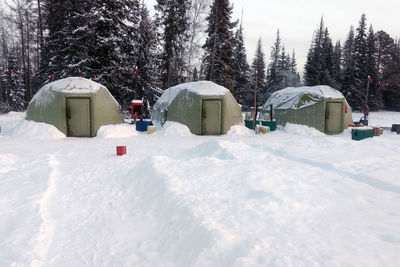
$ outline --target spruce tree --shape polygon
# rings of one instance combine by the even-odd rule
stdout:
[[[367,42],[366,38],[367,34],[366,29],[366,18],[365,14],[362,14],[359,24],[358,28],[356,30],[356,35],[354,41],[354,86],[352,89],[351,94],[352,108],[360,110],[364,107],[367,87],[367,78],[369,74],[367,68]]]
[[[304,74],[305,84],[310,86],[315,85],[327,85],[334,86],[335,84],[333,77],[332,79],[334,69],[333,62],[333,47],[331,38],[329,36],[328,28],[324,26],[323,18],[321,18],[319,28],[315,31],[312,42],[307,57]]]
[[[377,95],[378,83],[379,85],[376,66],[376,59],[375,50],[376,52],[375,43],[375,39],[376,39],[374,31],[372,25],[370,25],[366,40],[366,68],[368,75],[372,78],[372,82],[369,86],[369,100],[368,105],[371,111],[372,110],[377,110],[380,108],[378,102]]]
[[[211,6],[210,14],[207,18],[208,26],[206,31],[207,37],[204,46],[203,44],[204,54],[202,66],[205,75],[205,79],[212,81],[233,91],[234,83],[233,41],[233,30],[236,24],[235,22],[231,22],[231,19],[233,7],[228,0],[214,0]]]
[[[156,99],[161,93],[161,89],[158,88],[156,84],[156,68],[157,62],[155,61],[156,55],[156,30],[151,20],[146,6],[142,5],[140,9],[140,20],[137,37],[137,42],[135,49],[137,52],[137,56],[135,74],[135,91],[132,99],[141,99],[143,103],[145,115],[149,115],[151,111],[151,108],[157,99]]]
[[[256,84],[256,74],[258,74],[257,77],[257,106],[264,103],[266,100],[266,75],[265,56],[262,48],[262,44],[261,37],[258,41],[256,50],[254,58],[252,62],[251,69],[251,73],[250,77],[251,81],[251,89],[253,97],[254,97],[254,92]],[[254,105],[254,99],[253,100],[252,105]]]
[[[247,56],[243,38],[243,29],[241,24],[239,28],[236,32],[234,41],[234,49],[233,53],[234,61],[234,87],[232,92],[234,96],[241,105],[246,109],[250,107],[252,98],[251,91],[249,87],[249,83],[250,67],[247,61]]]
[[[297,64],[295,54],[295,50],[292,51],[292,56],[290,62],[289,75],[289,82],[288,86],[292,87],[296,87],[300,85],[300,75],[297,71]]]
[[[332,69],[331,73],[332,83],[332,87],[340,91],[341,90],[342,76],[342,68],[341,70],[342,63],[342,49],[340,41],[337,41],[334,47],[332,57]]]
[[[160,69],[163,89],[176,85],[185,81],[186,66],[185,65],[185,47],[189,37],[188,34],[189,22],[188,12],[190,5],[189,0],[157,0],[157,5],[155,6],[157,13],[157,23],[161,28],[162,34],[161,39],[162,43],[161,64]]]
[[[25,95],[25,91],[23,77],[23,71],[21,67],[23,65],[18,60],[17,55],[18,53],[16,48],[11,48],[8,55],[7,59],[8,63],[7,75],[5,81],[6,87],[8,88],[7,93],[7,100],[9,107],[11,111],[23,111],[26,106]]]
[[[267,98],[274,92],[280,89],[281,79],[279,75],[279,62],[281,54],[281,41],[279,29],[277,31],[277,36],[274,44],[272,47],[270,58],[270,62],[268,66],[267,72],[266,83],[266,93],[265,97]]]
[[[354,46],[354,29],[352,25],[351,27],[346,40],[344,44],[343,51],[343,80],[341,88],[341,92],[343,93],[352,108],[356,101],[353,101],[353,93],[356,89],[355,80],[355,71],[356,73],[354,58],[355,51]]]

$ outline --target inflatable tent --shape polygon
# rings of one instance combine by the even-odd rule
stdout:
[[[269,114],[271,105],[272,105],[275,118],[278,124],[284,124],[288,122],[297,124],[301,124],[313,127],[326,134],[334,134],[341,133],[349,124],[353,124],[351,109],[342,93],[328,86],[319,85],[311,87],[300,87],[296,88],[292,87],[287,88],[277,91],[272,94],[264,105],[259,115],[259,119],[263,119],[265,114]]]
[[[67,136],[76,137],[91,137],[96,136],[97,130],[103,125],[123,123],[120,106],[107,89],[102,85],[84,78],[75,77],[71,77],[52,82],[46,85],[39,90],[31,101],[28,107],[26,119],[39,122],[44,122],[53,125]]]
[[[229,90],[210,81],[200,81],[181,84],[166,90],[155,104],[152,113],[152,122],[161,126],[166,121],[174,121],[186,125],[193,134],[202,135],[217,135],[224,134],[229,130],[231,126],[242,123],[241,108],[232,95]]]

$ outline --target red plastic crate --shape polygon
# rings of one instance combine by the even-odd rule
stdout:
[[[126,146],[117,146],[116,151],[117,155],[120,156],[125,155],[126,153]]]

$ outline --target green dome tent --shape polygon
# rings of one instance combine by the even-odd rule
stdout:
[[[152,113],[152,122],[161,126],[166,121],[174,121],[186,125],[193,134],[202,135],[217,135],[224,134],[229,130],[231,126],[242,123],[241,108],[232,95],[229,90],[210,81],[200,81],[181,84],[166,90],[155,104]]]
[[[100,84],[84,78],[75,77],[71,77],[52,82],[46,85],[39,90],[31,101],[28,107],[26,119],[39,122],[44,122],[53,125],[67,136],[80,137],[91,137],[96,136],[98,129],[103,125],[123,123],[120,106],[107,89],[107,88]]]
[[[311,87],[300,87],[296,88],[292,87],[287,88],[277,91],[272,94],[264,105],[259,115],[259,119],[263,119],[266,114],[269,114],[271,105],[272,105],[275,118],[278,124],[284,124],[288,122],[297,124],[301,124],[313,127],[326,134],[334,134],[341,133],[349,124],[353,124],[351,109],[342,93],[328,86],[319,85]]]

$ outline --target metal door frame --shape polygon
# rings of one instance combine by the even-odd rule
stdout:
[[[223,130],[222,125],[223,124],[222,120],[223,104],[223,100],[221,99],[202,99],[201,106],[201,133],[202,135],[206,135],[205,132],[203,120],[203,102],[206,101],[214,102],[216,101],[220,102],[220,130],[218,134],[218,135],[222,134]]]
[[[92,108],[91,97],[66,97],[66,120],[67,136],[70,137],[70,131],[68,125],[68,116],[69,112],[68,107],[68,100],[71,99],[85,99],[89,100],[89,136],[87,137],[92,137]]]
[[[344,123],[344,103],[340,101],[326,101],[325,106],[324,123],[324,133],[329,134],[337,134],[335,133],[328,133],[327,130],[327,112],[328,108],[327,107],[329,103],[340,104],[341,106],[341,116],[340,127],[340,131],[338,133],[342,132],[344,129],[343,125]]]

